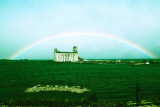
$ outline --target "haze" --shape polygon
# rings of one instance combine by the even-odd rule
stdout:
[[[160,5],[160,0],[0,0],[0,59],[6,59],[25,47],[30,44],[47,37],[71,32],[93,32],[113,35],[119,37],[123,38],[132,42],[144,48],[152,53],[160,59]],[[72,51],[72,47],[76,45],[78,48],[79,56],[88,59],[94,58],[95,59],[118,58],[146,58],[145,54],[138,50],[128,45],[116,40],[104,38],[98,36],[88,37],[84,35],[80,36],[77,36],[54,39],[39,45],[28,50],[16,57],[15,59],[53,59],[53,51],[55,47],[62,51]]]

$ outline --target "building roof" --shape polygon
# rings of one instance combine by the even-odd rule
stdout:
[[[54,52],[57,53],[79,53],[77,52]]]

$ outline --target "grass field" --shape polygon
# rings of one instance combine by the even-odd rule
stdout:
[[[138,82],[139,88],[139,99],[144,100],[155,101],[160,99],[160,64],[155,64],[132,66],[130,64],[118,63],[97,64],[81,63],[83,64],[75,63],[55,63],[52,61],[39,61],[33,60],[19,61],[14,60],[6,61],[2,60],[0,63],[0,104],[14,104],[14,100],[17,103],[23,102],[25,100],[32,101],[32,105],[36,100],[38,101],[55,100],[59,101],[60,100],[64,100],[69,99],[67,100],[75,101],[91,99],[93,97],[97,97],[93,99],[104,100],[112,102],[131,101],[136,101],[136,91],[137,89],[136,82]],[[48,85],[60,85],[75,86],[79,86],[82,88],[86,88],[91,91],[80,94],[70,92],[52,91],[48,92],[28,93],[25,92],[26,89],[35,86],[39,84],[43,86]]]

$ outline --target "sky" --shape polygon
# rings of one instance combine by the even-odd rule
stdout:
[[[78,47],[79,56],[86,59],[97,59],[120,58],[160,58],[160,5],[160,0],[0,0],[0,59],[53,59],[54,48],[57,48],[61,51],[72,51],[73,45]],[[148,56],[147,53],[141,49],[136,48],[139,46],[153,54]],[[124,41],[128,41],[137,45],[137,47],[134,46],[129,43],[125,43]],[[109,37],[107,36],[105,37],[101,35],[112,35]],[[47,38],[51,38],[49,40],[43,41]],[[122,39],[115,39],[111,37],[120,38]],[[29,47],[26,49],[27,45]],[[31,46],[31,44],[35,44]],[[68,35],[71,34],[72,36]]]

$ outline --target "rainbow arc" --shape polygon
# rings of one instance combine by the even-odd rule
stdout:
[[[70,33],[63,33],[50,36],[47,37],[36,41],[28,45],[16,52],[7,59],[15,59],[19,56],[31,49],[39,45],[47,42],[52,40],[59,39],[67,37],[69,38],[70,37],[79,37],[83,36],[94,37],[94,36],[98,37],[102,37],[106,39],[108,39],[109,38],[125,44],[130,46],[130,47],[134,48],[139,51],[143,53],[145,57],[146,55],[147,57],[152,59],[153,58],[157,58],[157,56],[153,54],[153,53],[141,46],[128,40],[121,37],[118,37],[113,35],[100,33],[92,32],[72,32]]]

